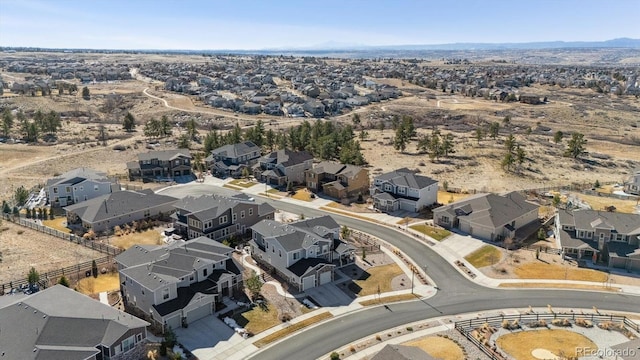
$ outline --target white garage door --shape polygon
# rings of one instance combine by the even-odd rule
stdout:
[[[416,203],[403,201],[401,199],[400,204],[400,209],[403,210],[415,212],[415,204]]]
[[[181,317],[179,313],[178,315],[166,320],[167,326],[173,329],[175,329],[181,327]]]
[[[331,272],[329,271],[327,271],[320,274],[320,285],[326,284],[331,282],[332,280]]]
[[[191,310],[187,314],[187,323],[191,323],[208,315],[211,313],[211,304],[206,304],[196,309]]]
[[[303,278],[302,286],[303,284],[303,291],[311,288],[315,287],[315,276],[313,275]]]

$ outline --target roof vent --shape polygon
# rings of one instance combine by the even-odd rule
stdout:
[[[47,315],[43,314],[43,319],[47,317],[45,316]]]

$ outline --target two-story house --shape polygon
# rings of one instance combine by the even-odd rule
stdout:
[[[225,145],[213,150],[205,160],[207,167],[214,176],[224,178],[230,176],[236,178],[242,176],[243,169],[247,168],[256,163],[261,154],[261,149],[251,141],[246,141],[241,143]]]
[[[151,190],[147,189],[138,191],[124,190],[104,195],[63,208],[67,218],[67,226],[72,229],[77,228],[86,231],[92,230],[96,233],[112,231],[114,227],[146,219],[164,218],[174,211],[173,205],[177,199],[166,195],[156,194]]]
[[[83,167],[69,171],[59,176],[49,179],[46,183],[44,187],[48,202],[52,207],[62,207],[90,199],[116,191],[120,191],[120,186],[116,179],[107,177],[106,173],[96,171],[92,169]]]
[[[127,166],[130,180],[155,181],[165,181],[181,177],[188,177],[192,176],[191,163],[192,158],[188,149],[176,149],[172,150],[151,151],[146,153],[138,154],[138,161],[128,162]]]
[[[253,171],[254,177],[260,181],[273,185],[280,186],[286,185],[290,182],[294,184],[304,183],[305,179],[305,171],[312,168],[313,157],[308,151],[293,151],[286,149],[281,149],[266,155],[259,158],[257,162],[253,167]]]
[[[253,258],[264,266],[274,270],[299,291],[303,291],[334,281],[334,269],[354,262],[354,248],[339,239],[340,227],[334,219],[329,216],[323,216],[317,218],[307,219],[285,224],[276,222],[272,220],[263,220],[252,227],[252,238],[250,242],[251,253]]]
[[[275,209],[267,203],[259,203],[245,194],[239,194],[232,197],[226,197],[214,195],[205,195],[197,197],[188,196],[178,201],[174,204],[176,212],[171,215],[177,233],[189,239],[204,236],[214,240],[221,241],[235,235],[242,236],[252,226],[262,220],[274,218]]]
[[[538,215],[539,206],[530,202],[518,192],[512,192],[504,195],[488,194],[478,194],[462,200],[433,209],[433,218],[434,224],[450,229],[457,229],[477,238],[490,241],[502,241],[508,238],[516,240],[522,240],[537,230],[541,226]]]
[[[305,171],[305,179],[306,187],[314,192],[322,192],[328,196],[339,199],[353,198],[359,195],[367,193],[370,185],[368,170],[359,166],[342,164],[330,161],[324,161],[317,164],[311,169]]]
[[[640,170],[636,170],[634,174],[630,176],[624,184],[624,191],[629,194],[636,195],[640,196]]]
[[[622,268],[636,271],[640,270],[640,215],[590,210],[574,210],[562,209],[556,215],[554,232],[558,244],[566,255],[588,259],[594,262],[600,260],[606,263],[611,267]]]
[[[218,242],[205,237],[200,237],[187,242],[179,241],[164,246],[135,245],[119,255],[115,259],[118,266],[121,294],[127,311],[141,314],[148,320],[164,329],[185,326],[214,312],[216,302],[220,302],[222,296],[230,296],[236,291],[242,291],[242,266],[231,257],[233,249]]]
[[[437,202],[438,181],[425,176],[417,175],[412,171],[406,168],[402,168],[375,177],[372,185],[370,189],[370,194],[373,199],[373,204],[376,209],[386,212],[391,212],[399,210],[418,212],[425,207],[432,205]]]
[[[19,297],[12,301],[5,295],[4,307],[0,307],[0,358],[22,360],[59,359],[120,360],[141,359],[146,357],[147,329],[149,323],[131,315],[118,310],[62,285],[56,285],[26,297]]]

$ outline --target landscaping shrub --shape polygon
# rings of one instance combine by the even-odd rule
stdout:
[[[575,320],[575,324],[582,327],[589,328],[593,327],[593,323],[589,320],[582,318],[578,318]]]
[[[340,355],[338,353],[334,352],[333,351],[330,355],[330,359],[333,360],[338,360],[340,359]]]

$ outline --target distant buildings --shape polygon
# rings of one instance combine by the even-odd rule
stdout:
[[[631,194],[634,195],[639,195],[640,197],[640,170],[636,170],[633,175],[632,175],[625,181],[624,185],[624,189],[625,193]]]

